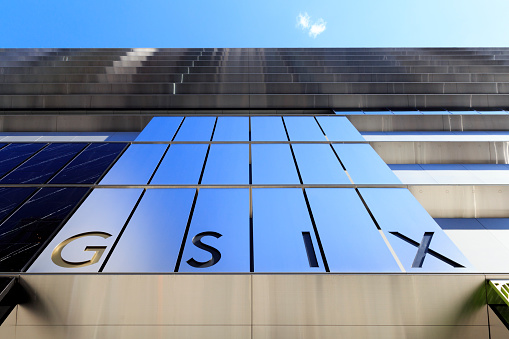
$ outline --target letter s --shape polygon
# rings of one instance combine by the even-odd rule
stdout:
[[[219,239],[222,235],[215,232],[209,231],[200,233],[193,237],[192,242],[195,246],[208,252],[212,255],[211,259],[205,262],[201,262],[197,261],[193,258],[190,259],[186,262],[191,266],[197,268],[204,268],[209,267],[215,265],[219,261],[221,257],[221,253],[215,248],[211,246],[201,243],[201,239],[206,236],[212,236]]]

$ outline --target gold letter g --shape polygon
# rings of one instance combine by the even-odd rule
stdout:
[[[77,268],[86,266],[91,265],[99,261],[107,246],[87,246],[84,251],[95,251],[94,255],[90,260],[78,262],[73,262],[67,261],[61,257],[61,253],[64,247],[73,241],[83,237],[92,236],[97,236],[101,237],[105,239],[110,237],[112,235],[104,232],[86,232],[71,237],[57,245],[53,251],[51,257],[52,260],[56,265],[67,268]]]

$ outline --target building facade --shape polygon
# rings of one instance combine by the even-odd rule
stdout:
[[[1,338],[217,337],[224,338],[506,338],[509,333],[509,208],[509,49],[4,49],[0,50],[0,310]]]

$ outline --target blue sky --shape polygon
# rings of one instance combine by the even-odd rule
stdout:
[[[323,0],[307,1],[301,0],[215,1],[193,0],[184,1],[166,0],[125,1],[110,0],[3,0],[0,6],[0,48],[25,47],[270,47],[482,47],[492,46],[509,47],[509,0],[424,0],[365,0],[343,1]],[[299,15],[309,19],[307,28],[298,25]],[[309,34],[310,30],[318,34]]]

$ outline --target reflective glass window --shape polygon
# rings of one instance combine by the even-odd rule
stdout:
[[[175,134],[182,121],[183,117],[153,117],[149,123],[137,137],[134,141],[172,141]]]
[[[28,272],[64,272],[68,273],[81,272],[98,272],[114,242],[143,191],[142,189],[119,189],[101,188],[93,191],[81,205],[30,267]],[[52,253],[57,246],[72,237],[76,237],[61,250],[61,255],[57,256],[71,264],[66,267],[55,264],[52,259]],[[102,247],[104,251],[97,261],[89,265],[76,265],[80,263],[90,262],[96,252],[83,250],[87,247]]]
[[[183,122],[180,129],[175,137],[174,141],[210,141],[215,123],[216,119],[215,117],[186,117]]]
[[[360,188],[359,190],[368,207],[377,221],[406,271],[411,272],[454,272],[458,273],[467,272],[473,268],[468,261],[455,245],[407,189],[403,188]],[[444,257],[440,259],[428,252],[433,251]],[[464,267],[456,268],[456,263]],[[416,263],[418,259],[422,260]],[[417,250],[421,247],[421,251]]]
[[[281,117],[251,117],[251,140],[254,141],[288,141],[288,140]]]
[[[201,184],[249,184],[249,146],[246,144],[212,144],[210,148],[202,181]]]
[[[108,261],[103,272],[173,272],[180,250],[195,192],[195,189],[148,189],[144,195]]]
[[[351,123],[346,117],[328,116],[320,116],[316,118],[324,131],[329,141],[366,141],[362,136]]]
[[[359,184],[401,184],[401,182],[392,171],[372,148],[369,144],[334,144],[333,146],[342,162],[348,172],[354,183]]]
[[[300,184],[293,157],[289,145],[285,144],[252,144],[252,160],[253,184]]]
[[[249,117],[218,117],[216,127],[214,132],[213,141],[249,141]]]
[[[80,184],[94,184],[117,157],[126,146],[126,144],[120,143],[95,143],[89,145],[85,150],[74,159],[60,172],[50,181],[50,183],[61,184],[69,184],[73,183]]]
[[[252,190],[253,202],[254,264],[255,272],[325,272],[324,266],[321,257],[302,190],[297,188],[261,188]],[[303,233],[310,235],[312,246],[306,246]],[[312,267],[309,257],[313,255],[318,262],[318,267]]]
[[[354,189],[348,188],[307,188],[306,190],[312,212],[325,254],[331,272],[400,272],[398,265],[390,252],[377,228]]]
[[[250,272],[249,213],[249,189],[200,189],[192,219],[181,262],[178,272]],[[211,246],[208,249],[203,245]]]
[[[0,271],[4,272],[15,271],[20,271],[29,261],[39,248],[53,233],[85,194],[89,188],[52,188],[48,187],[40,190],[13,214],[0,225]]]
[[[181,184],[196,185],[198,182],[202,169],[208,145],[204,144],[172,144],[165,155],[150,184],[157,185],[177,185]]]
[[[17,168],[2,179],[0,183],[10,184],[21,183],[29,183],[40,184],[44,183],[50,178],[66,164],[84,148],[87,144],[75,143],[66,143],[64,144],[54,143],[45,148],[40,152]]]
[[[100,184],[105,185],[146,185],[148,182],[168,145],[162,144],[134,144],[129,147],[101,181]]]
[[[3,176],[8,172],[20,164],[27,159],[46,145],[47,144],[37,143],[26,144],[11,144],[4,148],[0,150],[0,175]]]
[[[34,187],[17,187],[19,188],[11,187],[0,188],[0,222],[7,216],[20,204],[31,194],[37,189]]]
[[[285,124],[291,141],[326,141],[325,137],[323,133],[313,117],[284,117]]]
[[[327,144],[294,144],[293,147],[300,173],[304,184],[351,184],[341,165],[330,146]]]

